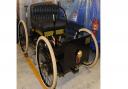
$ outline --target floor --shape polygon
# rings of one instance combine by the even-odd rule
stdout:
[[[84,66],[84,65],[80,67],[80,69],[78,73],[74,74],[71,72],[67,73],[64,77],[58,77],[57,85],[56,89],[100,89],[100,61],[98,61],[98,62],[93,68],[89,69]],[[27,63],[23,55],[19,46],[17,46],[17,89],[42,89],[42,87],[37,79],[33,73],[31,69]],[[31,59],[36,66],[36,61],[32,60],[35,59],[35,52],[31,51],[32,49],[29,48],[29,56],[33,59]]]

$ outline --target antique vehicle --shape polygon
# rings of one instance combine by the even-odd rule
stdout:
[[[57,76],[62,76],[70,71],[74,73],[78,72],[79,70],[79,66],[83,64],[88,67],[91,67],[95,65],[98,59],[99,51],[97,41],[95,37],[90,30],[82,27],[84,26],[79,25],[74,22],[70,21],[68,21],[66,16],[65,11],[61,6],[55,4],[47,3],[35,3],[30,6],[30,19],[31,25],[29,30],[26,24],[23,20],[20,21],[18,26],[19,32],[19,42],[22,50],[25,55],[27,55],[28,51],[28,46],[31,46],[28,44],[32,44],[35,46],[37,65],[38,63],[39,72],[43,82],[48,89],[53,89],[56,87],[57,81]],[[95,52],[94,49],[95,57],[91,59],[90,58],[89,56],[92,51],[91,52],[90,46],[90,42],[94,42],[96,48]]]

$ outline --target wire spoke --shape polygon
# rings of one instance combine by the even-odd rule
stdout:
[[[48,48],[46,47],[48,46],[43,43],[42,45],[42,41],[40,44],[39,42],[39,48],[38,46],[39,54],[38,52],[39,59],[39,63],[40,71],[42,75],[44,83],[49,86],[51,86],[53,81],[53,77],[51,76],[53,76],[53,72],[51,71],[53,71],[51,65],[52,65],[51,60],[51,58],[49,54],[50,54]]]

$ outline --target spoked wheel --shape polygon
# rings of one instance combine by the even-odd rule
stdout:
[[[57,79],[57,69],[55,56],[51,45],[48,40],[48,39],[43,36],[40,36],[37,42],[36,49],[36,56],[38,64],[39,71],[41,76],[46,88],[50,89],[54,89],[56,85]]]
[[[18,35],[20,46],[23,52],[26,54],[28,50],[28,34],[26,25],[24,21],[22,19],[19,23],[18,28]]]
[[[96,47],[95,54],[91,49],[89,53],[90,54],[94,56],[95,57],[89,57],[89,59],[85,60],[84,65],[86,65],[88,67],[92,67],[97,63],[99,54],[99,50],[97,41],[95,37],[91,31],[85,28],[81,28],[83,29],[79,29],[79,32],[83,33],[81,32],[86,32],[90,34],[92,38],[93,43],[94,41],[95,49]]]

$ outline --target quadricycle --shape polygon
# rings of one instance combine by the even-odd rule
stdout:
[[[63,76],[67,73],[71,71],[76,74],[79,70],[79,66],[83,64],[87,67],[91,67],[95,65],[97,62],[99,55],[99,50],[96,38],[95,37],[91,31],[76,23],[71,21],[68,21],[65,11],[60,5],[58,5],[51,3],[35,3],[30,6],[30,30],[23,19],[22,21],[21,19],[18,25],[18,36],[20,45],[23,52],[26,56],[28,54],[28,50],[29,44],[33,44],[35,47],[36,54],[36,58],[39,70],[40,75],[44,83],[46,88],[50,89],[54,89],[56,87],[57,81],[57,76]],[[91,50],[90,45],[91,41],[95,46],[96,50]],[[94,56],[91,60],[90,55],[90,54],[94,54]]]

